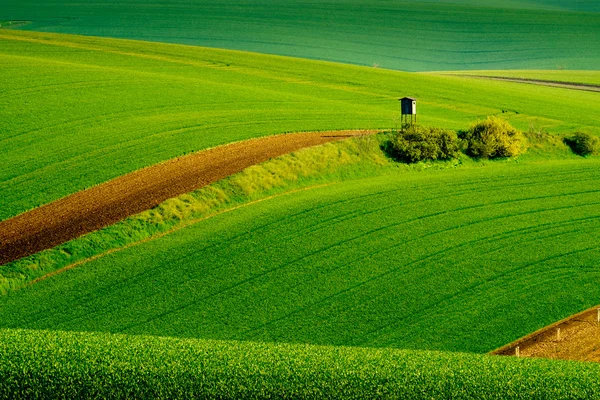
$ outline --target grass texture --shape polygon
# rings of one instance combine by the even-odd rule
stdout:
[[[0,298],[0,327],[115,332],[227,340],[242,340],[480,352],[487,352],[550,323],[596,304],[600,293],[597,283],[600,277],[598,236],[600,214],[598,206],[598,158],[530,163],[491,163],[484,168],[457,168],[411,174],[395,173],[355,180],[278,197],[209,218],[174,233],[98,259]]]
[[[518,128],[526,129],[533,119],[552,133],[569,133],[578,129],[600,134],[599,94],[502,82],[483,82],[467,78],[429,76],[246,53],[171,45],[7,30],[0,32],[0,82],[2,123],[0,133],[0,220],[134,170],[187,153],[247,138],[285,132],[353,128],[391,128],[398,124],[398,97],[409,94],[418,98],[419,123],[447,128],[464,128],[478,118],[500,113]]]
[[[321,2],[306,0],[274,0],[251,2],[246,0],[220,1],[203,1],[127,0],[116,3],[109,0],[79,2],[75,5],[66,1],[52,2],[37,0],[1,0],[0,19],[18,19],[34,21],[23,29],[64,33],[114,37],[215,47],[333,61],[371,66],[376,65],[390,69],[417,71],[476,69],[596,69],[600,62],[597,46],[600,35],[600,8],[597,1],[587,0],[570,1],[562,0],[513,1],[497,0],[428,1],[394,0],[344,0]]]
[[[600,390],[600,368],[597,364],[419,351],[298,345],[211,341],[140,336],[17,330],[0,330],[0,397],[37,399],[54,398],[105,398],[116,399],[149,398],[186,399],[192,398],[247,399],[341,399],[372,398],[401,399],[529,399],[533,398],[596,399]]]

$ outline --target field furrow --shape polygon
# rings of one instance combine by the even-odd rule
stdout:
[[[166,236],[94,260],[0,298],[0,324],[5,327],[44,328],[154,334],[188,337],[344,345],[358,345],[486,352],[549,323],[594,304],[600,294],[594,284],[600,272],[594,265],[599,229],[597,160],[577,161],[491,165],[486,167],[396,174],[350,181],[267,200],[206,219]],[[63,297],[47,297],[59,289]]]

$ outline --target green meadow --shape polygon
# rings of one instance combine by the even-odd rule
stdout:
[[[20,28],[39,31],[134,39],[157,42],[167,42],[283,55],[411,71],[427,71],[480,69],[597,69],[600,59],[597,45],[600,34],[600,7],[597,1],[589,0],[568,1],[564,0],[503,1],[499,0],[422,1],[402,0],[343,0],[316,2],[311,0],[271,0],[256,2],[246,0],[208,1],[127,0],[116,2],[110,0],[82,1],[76,3],[35,0],[1,0],[0,5],[0,20],[26,20],[32,22]]]
[[[398,96],[411,95],[419,99],[419,121],[423,124],[456,129],[465,128],[474,121],[490,115],[503,115],[519,128],[527,129],[532,122],[552,133],[566,134],[581,129],[600,134],[597,94],[505,82],[489,82],[457,77],[441,77],[230,51],[162,44],[3,30],[0,34],[1,75],[0,90],[4,95],[0,100],[2,118],[0,156],[0,220],[143,167],[187,153],[226,143],[265,135],[295,131],[359,128],[391,129],[398,126]]]

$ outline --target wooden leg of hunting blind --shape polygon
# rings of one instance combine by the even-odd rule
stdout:
[[[515,351],[515,355],[516,357],[520,357],[520,347],[518,346],[516,346]]]
[[[600,308],[598,308],[597,311],[598,315],[597,313],[597,322],[600,323]]]
[[[560,341],[561,338],[560,333],[560,328],[557,328],[557,341]]]

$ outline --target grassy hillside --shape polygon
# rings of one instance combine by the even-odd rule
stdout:
[[[600,134],[600,112],[597,94],[550,88],[540,88],[500,82],[482,82],[464,78],[428,76],[253,54],[171,45],[2,30],[0,34],[1,81],[0,111],[3,117],[0,133],[0,220],[139,168],[197,150],[251,137],[291,131],[354,128],[393,128],[398,112],[398,96],[411,95],[419,98],[420,123],[461,129],[476,119],[493,114],[502,114],[518,127],[526,130],[532,118],[553,133],[567,133],[579,128]]]
[[[174,399],[207,398],[233,399],[246,398],[301,398],[338,399],[342,398],[461,399],[526,399],[536,398],[587,399],[597,398],[600,387],[600,368],[597,364],[521,359],[446,353],[380,349],[208,341],[136,336],[13,330],[0,330],[0,397],[37,399],[54,398],[165,398]]]
[[[128,0],[117,2],[109,0],[86,1],[74,3],[65,1],[53,2],[37,0],[1,0],[0,5],[0,20],[25,20],[33,22],[20,28],[43,31],[179,43],[327,60],[371,66],[377,64],[385,68],[418,71],[473,69],[596,69],[600,60],[597,45],[600,35],[600,6],[593,0],[510,0],[413,1],[409,0],[343,0],[320,2],[308,0],[273,0],[254,2],[245,0],[223,1],[202,1]]]
[[[484,168],[463,168],[405,174],[393,172],[377,178],[361,179],[278,197],[210,218],[167,236],[117,252],[0,298],[0,327],[100,331],[204,338],[485,352],[598,302],[599,254],[598,159],[488,165]]]

